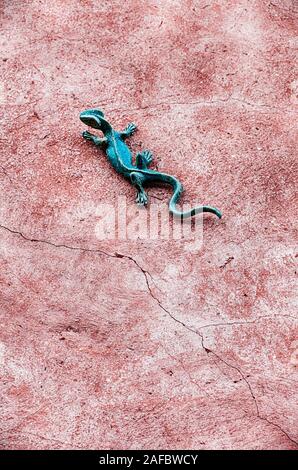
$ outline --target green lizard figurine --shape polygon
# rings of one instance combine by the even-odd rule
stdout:
[[[101,138],[86,131],[81,134],[84,138],[105,149],[109,161],[116,171],[129,180],[132,185],[136,188],[137,192],[136,202],[141,205],[147,205],[148,201],[148,197],[143,186],[154,182],[165,183],[171,185],[173,189],[173,194],[169,203],[169,210],[173,215],[182,219],[191,217],[199,213],[206,212],[212,213],[221,218],[221,212],[216,208],[209,206],[200,206],[185,212],[180,211],[176,209],[176,204],[180,197],[183,190],[182,184],[173,176],[150,169],[148,167],[152,161],[152,154],[148,149],[136,154],[136,164],[132,164],[132,156],[128,147],[125,143],[125,139],[133,135],[137,128],[135,124],[131,123],[121,132],[114,130],[110,124],[104,117],[104,113],[98,109],[89,109],[80,113],[80,119],[84,124],[101,131],[105,137]]]

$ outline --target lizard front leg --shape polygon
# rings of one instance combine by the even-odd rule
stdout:
[[[143,186],[145,179],[143,175],[137,172],[132,172],[130,175],[130,180],[132,184],[137,190],[136,203],[140,205],[147,205],[148,201],[148,197],[143,187]]]
[[[88,131],[84,131],[82,134],[83,138],[92,142],[97,146],[103,146],[105,143],[106,145],[107,140],[104,136],[104,138],[100,138],[93,134]]]
[[[132,136],[135,131],[137,130],[137,126],[133,123],[129,123],[126,127],[121,133],[120,131],[120,136],[123,140],[127,138],[128,137]]]

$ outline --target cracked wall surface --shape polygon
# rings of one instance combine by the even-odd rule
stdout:
[[[297,420],[297,162],[297,46],[298,8],[296,0],[166,0],[160,1],[32,0],[5,0],[0,3],[0,66],[1,151],[0,156],[0,372],[1,376],[0,445],[2,449],[188,449],[298,449]],[[82,140],[80,133],[85,128],[77,117],[82,109],[100,107],[119,130],[132,120],[140,127],[129,143],[133,152],[149,147],[154,153],[155,169],[176,175],[184,183],[186,203],[200,200],[223,210],[223,220],[204,215],[203,246],[196,253],[185,249],[185,240],[99,240],[96,234],[99,203],[113,204],[120,194],[133,204],[136,191],[110,167],[103,153]],[[168,189],[154,188],[149,191],[152,201],[168,201]]]

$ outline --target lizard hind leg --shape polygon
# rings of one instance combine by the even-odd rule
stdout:
[[[137,172],[132,172],[130,175],[130,179],[132,184],[137,190],[136,203],[140,205],[147,205],[148,201],[148,197],[143,187],[143,184],[145,179],[143,175]]]
[[[137,153],[136,158],[136,166],[140,169],[147,169],[148,167],[151,163],[153,159],[153,155],[151,151],[147,150],[143,150],[145,151],[139,152]]]

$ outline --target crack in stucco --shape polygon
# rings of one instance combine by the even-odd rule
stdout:
[[[268,424],[277,428],[293,443],[298,446],[298,442],[294,439],[278,424],[271,421],[267,418],[261,415],[260,412],[257,400],[250,383],[244,375],[244,374],[240,368],[228,362],[212,350],[206,347],[204,343],[204,336],[197,331],[191,328],[187,325],[175,317],[168,311],[163,307],[159,300],[154,297],[157,301],[160,306],[173,320],[182,325],[188,330],[198,335],[201,339],[201,344],[203,348],[207,354],[211,353],[220,361],[226,365],[226,366],[235,370],[238,372],[246,384],[248,388],[250,394],[253,400],[256,411],[256,417],[261,420],[267,422]]]
[[[184,328],[200,337],[202,347],[207,355],[211,354],[228,367],[236,370],[246,384],[249,391],[250,395],[253,400],[256,411],[256,417],[261,420],[266,422],[272,426],[279,429],[290,441],[298,446],[298,442],[293,439],[281,426],[260,415],[258,404],[250,383],[247,379],[242,371],[239,367],[228,362],[215,352],[206,346],[204,342],[205,340],[204,335],[198,330],[213,326],[217,326],[216,324],[212,325],[206,325],[195,329],[180,320],[167,309],[163,305],[157,296],[153,292],[149,283],[148,276],[153,280],[152,276],[148,271],[141,267],[139,263],[134,258],[129,255],[125,255],[117,252],[112,254],[100,249],[92,249],[81,247],[76,247],[60,243],[56,243],[42,239],[31,238],[25,235],[20,231],[12,229],[0,223],[0,228],[14,235],[18,235],[23,239],[28,242],[44,244],[57,248],[62,248],[75,251],[94,253],[100,254],[112,258],[128,259],[134,263],[137,268],[141,271],[144,277],[149,294],[163,311],[175,322]],[[257,319],[253,321],[244,323],[254,323]],[[225,326],[229,326],[229,324],[222,324]]]
[[[34,238],[31,238],[25,235],[20,231],[12,229],[2,224],[0,224],[0,228],[9,232],[13,234],[18,235],[26,241],[34,243],[46,244],[47,245],[58,248],[64,248],[70,250],[85,252],[89,252],[96,253],[111,257],[117,257],[115,254],[115,256],[103,250],[97,249],[92,249],[80,247],[76,247],[65,244],[59,243],[55,243],[47,240]]]
[[[233,259],[234,261],[234,256],[229,256],[223,264],[219,266],[220,269],[224,269]]]
[[[148,109],[157,108],[160,106],[210,106],[223,103],[227,103],[227,104],[231,102],[240,103],[250,108],[259,109],[266,108],[272,111],[290,114],[294,114],[292,113],[295,112],[288,108],[284,107],[277,107],[269,104],[263,103],[256,103],[248,101],[244,99],[235,97],[231,94],[225,98],[217,98],[212,100],[190,101],[166,101],[149,104],[144,105],[137,108],[129,109],[130,110],[117,108],[110,109],[110,112],[114,112],[119,111],[123,112],[128,111],[134,111],[134,112],[147,110]]]
[[[258,418],[263,421],[267,422],[270,425],[278,429],[293,443],[298,447],[298,441],[297,441],[290,436],[280,425],[271,421],[267,418],[258,414],[257,417]]]
[[[158,304],[161,309],[173,320],[177,323],[181,325],[189,331],[199,336],[201,340],[201,345],[207,354],[211,354],[228,367],[233,369],[237,371],[240,375],[242,379],[246,384],[250,394],[253,400],[256,411],[256,417],[261,420],[266,422],[271,425],[279,429],[290,441],[298,446],[298,442],[293,439],[281,426],[271,421],[267,418],[261,415],[260,412],[257,400],[250,383],[247,379],[242,371],[239,367],[228,362],[215,352],[209,348],[206,347],[204,343],[205,340],[204,335],[197,330],[189,326],[174,316],[170,311],[166,309],[158,298],[153,293],[148,282],[148,278],[146,280],[149,292],[152,297]],[[200,329],[205,328],[201,327]]]
[[[0,228],[9,232],[12,234],[18,235],[24,240],[29,242],[36,243],[45,244],[57,248],[62,248],[75,251],[83,252],[100,254],[112,258],[127,259],[133,262],[141,271],[145,277],[148,288],[149,288],[148,279],[148,275],[154,284],[155,284],[154,280],[149,272],[142,267],[134,258],[129,255],[124,254],[116,252],[112,253],[107,252],[101,249],[93,248],[88,248],[68,245],[63,243],[57,243],[49,241],[49,240],[33,238],[27,236],[22,232],[8,227],[0,223]]]
[[[204,350],[207,354],[213,354],[218,360],[222,362],[230,368],[232,368],[238,372],[247,385],[251,396],[253,399],[257,414],[258,416],[259,412],[258,405],[254,394],[250,384],[244,374],[239,367],[236,366],[229,363],[211,349],[206,347],[204,343],[205,340],[204,335],[197,330],[189,326],[185,323],[174,316],[170,311],[165,308],[159,298],[154,295],[147,279],[146,280],[149,292],[152,297],[158,304],[161,309],[173,320],[177,323],[181,325],[189,331],[199,336],[201,340],[201,345]]]
[[[198,327],[198,331],[205,328],[220,327],[227,327],[235,325],[248,325],[256,323],[264,319],[268,319],[272,320],[276,318],[290,318],[297,321],[297,318],[291,315],[286,315],[280,314],[282,315],[266,315],[260,316],[252,320],[241,321],[229,322],[212,323],[204,325]]]

